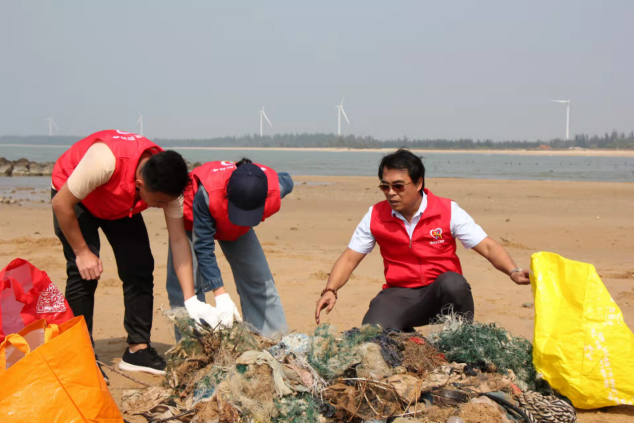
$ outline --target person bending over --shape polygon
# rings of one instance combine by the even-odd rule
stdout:
[[[208,162],[190,172],[191,183],[184,195],[185,227],[194,252],[194,267],[196,271],[196,297],[187,300],[179,288],[178,279],[174,269],[171,248],[168,257],[168,274],[166,284],[170,306],[190,308],[190,302],[205,301],[205,292],[214,291],[217,316],[207,323],[213,327],[227,328],[232,326],[234,319],[241,320],[236,306],[225,289],[215,252],[216,244],[220,246],[231,269],[239,296],[245,321],[267,337],[287,330],[287,322],[277,289],[264,252],[253,228],[279,211],[282,199],[293,190],[293,182],[289,174],[284,172],[279,173],[264,165],[253,163],[248,159],[243,159],[238,162],[220,161]],[[181,335],[175,329],[177,340]]]
[[[66,298],[74,314],[84,316],[92,340],[95,293],[103,268],[100,257],[100,227],[112,247],[123,288],[125,311],[123,322],[129,344],[119,365],[122,370],[163,374],[166,366],[165,360],[152,348],[150,342],[153,314],[153,277],[154,263],[147,231],[141,212],[150,207],[163,208],[181,294],[195,302],[188,310],[193,320],[212,319],[216,312],[212,306],[196,300],[192,272],[192,257],[184,227],[182,194],[189,183],[186,163],[179,153],[165,150],[143,136],[118,130],[105,130],[93,134],[75,143],[56,162],[52,176],[52,207],[54,214],[54,229],[63,246],[67,269]]]

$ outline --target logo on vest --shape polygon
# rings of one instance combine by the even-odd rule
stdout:
[[[226,167],[214,168],[211,170],[214,172],[223,171],[229,169],[235,169],[235,167],[234,162],[228,161],[221,161],[221,166],[225,166]]]
[[[143,138],[142,136],[137,134],[116,130],[116,132],[121,135],[119,136],[112,136],[113,139],[118,139],[134,141],[136,139]]]
[[[431,241],[430,243],[431,245],[443,243],[446,241],[442,239],[442,230],[441,228],[438,228],[430,230],[430,235],[437,241]]]

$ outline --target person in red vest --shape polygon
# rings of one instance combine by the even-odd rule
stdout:
[[[94,294],[104,267],[99,257],[100,243],[99,228],[101,228],[113,250],[120,279],[123,283],[125,311],[124,327],[128,334],[127,348],[119,365],[120,369],[128,371],[143,371],[155,374],[164,374],[166,363],[150,345],[153,311],[153,277],[154,263],[147,231],[141,212],[149,207],[163,208],[177,275],[183,295],[188,299],[195,298],[191,253],[183,222],[182,194],[189,183],[187,166],[182,156],[173,151],[166,151],[143,136],[116,130],[105,130],[93,134],[77,142],[56,161],[52,176],[52,206],[54,213],[54,230],[62,243],[67,265],[67,280],[65,296],[74,314],[84,316],[92,339]],[[194,320],[211,319],[217,314],[212,306],[201,302],[196,302],[187,310]]]
[[[387,199],[372,206],[359,224],[347,249],[335,263],[326,286],[317,302],[315,318],[319,325],[321,310],[326,309],[327,315],[336,304],[338,291],[345,285],[354,270],[364,258],[378,243],[384,263],[385,283],[381,292],[372,300],[362,324],[377,324],[385,328],[410,331],[415,327],[427,325],[437,317],[447,305],[451,305],[454,311],[471,320],[474,314],[474,304],[470,286],[462,273],[461,265],[456,253],[456,239],[465,247],[474,250],[489,261],[495,268],[509,276],[513,282],[519,285],[529,284],[529,270],[518,268],[505,249],[486,234],[463,209],[451,200],[437,196],[424,187],[425,169],[421,159],[406,149],[401,149],[383,158],[379,166],[378,175],[380,182],[379,187]]]
[[[253,228],[280,210],[282,198],[293,190],[293,182],[288,173],[277,173],[271,168],[243,159],[236,163],[224,161],[208,162],[190,172],[191,184],[184,194],[184,207],[185,225],[189,238],[193,241],[194,259],[197,271],[196,290],[198,301],[205,301],[205,292],[214,291],[218,319],[208,323],[217,328],[231,328],[234,320],[242,321],[236,306],[226,291],[215,254],[217,240],[231,269],[240,299],[245,321],[267,337],[287,330],[285,314],[266,258]],[[190,300],[184,299],[174,271],[171,252],[168,257],[168,274],[166,285],[171,307],[189,307]]]

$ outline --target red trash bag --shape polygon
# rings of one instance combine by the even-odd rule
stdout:
[[[40,319],[44,319],[50,324],[61,324],[74,317],[73,313],[64,297],[45,272],[41,271],[25,260],[19,258],[14,260],[0,272],[0,343],[4,340],[7,335],[18,332],[26,326]]]

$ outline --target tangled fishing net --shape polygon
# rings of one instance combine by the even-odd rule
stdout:
[[[365,326],[360,329],[352,330],[344,333],[340,335],[336,333],[335,328],[326,324],[322,324],[316,328],[311,341],[308,359],[313,368],[325,378],[331,379],[341,375],[354,365],[359,363],[361,358],[358,347],[381,334],[382,330],[376,326]]]
[[[484,371],[505,374],[510,370],[515,374],[518,386],[524,390],[540,390],[545,389],[544,383],[537,382],[537,376],[532,357],[532,344],[525,338],[512,336],[508,331],[494,323],[484,324],[471,321],[471,318],[454,313],[450,307],[446,312],[438,317],[436,323],[438,329],[433,332],[431,339],[432,344],[451,362],[465,363]]]
[[[236,323],[232,328],[214,331],[197,325],[180,309],[165,313],[182,335],[181,340],[166,354],[168,365],[163,387],[124,391],[124,413],[143,415],[150,422],[284,422],[391,421],[399,417],[425,422],[447,422],[450,416],[460,417],[466,422],[536,421],[536,410],[542,412],[551,405],[555,415],[572,415],[561,400],[529,391],[523,392],[513,384],[530,387],[536,376],[531,361],[531,345],[525,340],[513,337],[500,327],[462,321],[456,316],[440,317],[442,324],[430,341],[417,333],[405,333],[368,325],[338,334],[333,326],[319,325],[312,335],[292,333],[274,341],[263,337],[245,323]]]

